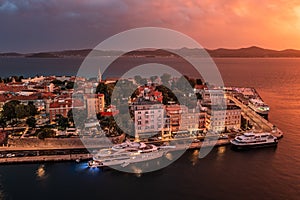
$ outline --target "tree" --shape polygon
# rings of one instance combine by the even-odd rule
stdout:
[[[26,123],[29,127],[34,128],[36,127],[36,119],[33,117],[29,117],[28,119],[27,117]]]
[[[98,94],[101,93],[99,94],[104,94],[105,98],[105,103],[106,105],[110,105],[111,101],[111,96],[110,91],[111,93],[111,88],[109,89],[108,85],[104,84],[106,83],[100,82],[97,87],[96,89],[96,93]]]
[[[15,107],[16,109],[16,106],[20,104],[20,101],[14,100],[12,100],[4,104],[2,113],[4,117],[5,116],[8,119],[6,120],[11,120],[17,117],[16,111]]]
[[[8,102],[3,106],[3,110],[2,113],[7,119],[8,120],[12,120],[18,118],[18,119],[22,119],[29,116],[33,116],[37,114],[37,110],[33,103],[34,102],[29,102],[28,105],[22,104],[18,101],[17,100],[13,100]]]
[[[196,79],[196,84],[198,85],[202,85],[203,83],[201,79]]]
[[[1,112],[0,121],[0,126],[2,127],[3,131],[4,129],[7,125],[7,118],[2,115],[2,114]]]
[[[142,78],[140,75],[136,75],[135,77],[134,75],[134,79],[136,83],[136,84],[140,85]]]
[[[163,98],[163,104],[166,105],[167,105],[169,101],[175,101],[175,103],[178,103],[177,97],[176,96],[170,89],[163,85],[160,85],[155,88],[159,91],[162,92]]]
[[[18,119],[22,119],[28,116],[30,116],[30,113],[29,106],[27,106],[23,104],[19,104],[18,106],[17,104],[15,108],[16,116]]]
[[[56,116],[56,120],[57,124],[60,128],[60,129],[65,130],[68,126],[68,118],[63,117],[63,116],[59,114]]]
[[[68,120],[69,122],[74,124],[73,111],[73,109],[70,109],[67,114]]]
[[[40,129],[36,131],[37,137],[40,139],[51,138],[55,137],[55,131],[51,130],[53,129],[47,128],[42,128],[44,129]]]
[[[155,75],[153,76],[151,76],[150,79],[152,83],[159,77]]]
[[[70,81],[69,80],[66,84],[66,89],[73,89],[74,87],[74,82]]]
[[[53,83],[56,87],[61,86],[65,85],[63,84],[65,83],[59,80],[56,79],[50,82]]]
[[[38,114],[38,112],[36,107],[32,101],[30,101],[29,103],[28,101],[29,112],[30,116],[36,116],[34,115]]]
[[[171,76],[170,74],[165,73],[160,77],[163,84],[164,85],[167,87],[169,87],[169,83]]]
[[[196,80],[193,78],[187,77],[189,76],[184,75],[184,76],[191,86],[193,88],[194,88],[196,84]]]

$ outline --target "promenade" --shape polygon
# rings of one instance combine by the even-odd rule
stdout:
[[[71,154],[67,155],[54,155],[40,156],[22,157],[1,158],[0,159],[0,164],[17,163],[29,163],[48,162],[67,161],[76,161],[77,159],[82,160],[87,160],[92,158],[92,155],[90,154]]]

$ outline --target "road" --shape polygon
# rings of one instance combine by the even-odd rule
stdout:
[[[227,98],[231,100],[238,106],[242,109],[242,113],[243,117],[252,121],[256,129],[258,129],[258,131],[262,131],[271,132],[273,129],[273,124],[268,121],[264,118],[258,114],[250,108],[242,103],[237,99],[230,94],[226,94]]]

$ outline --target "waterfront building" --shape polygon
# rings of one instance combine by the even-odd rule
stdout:
[[[159,102],[149,101],[144,101],[140,100],[132,103],[130,107],[134,115],[135,133],[135,139],[138,140],[142,138],[148,138],[159,133],[163,131],[164,125],[164,111],[163,104],[157,103]]]
[[[205,89],[201,91],[202,99],[202,104],[206,104],[221,105],[225,105],[226,102],[225,93],[223,90],[217,89]]]
[[[181,110],[182,110],[180,119],[180,123],[179,130],[197,130],[199,127],[199,122],[200,114],[199,109],[188,109],[188,107],[183,105],[181,105]]]
[[[236,130],[240,129],[241,125],[241,108],[235,105],[227,105],[226,107],[216,106],[208,106],[206,121],[206,126],[207,130],[214,132],[221,132],[229,130]]]
[[[165,108],[166,114],[167,120],[168,118],[166,125],[169,125],[165,128],[168,128],[170,132],[175,132],[179,131],[179,129],[181,113],[182,112],[181,109],[180,105],[176,104],[172,104],[174,105],[167,105]]]

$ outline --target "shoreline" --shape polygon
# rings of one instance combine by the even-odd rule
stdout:
[[[31,163],[50,162],[55,162],[72,161],[76,161],[78,158],[80,161],[84,160],[88,160],[92,158],[92,155],[90,154],[71,154],[67,155],[57,155],[41,156],[23,157],[2,158],[0,158],[0,167],[1,165],[10,164],[18,164]]]
[[[52,155],[34,156],[16,157],[12,157],[0,158],[0,167],[1,165],[10,164],[17,164],[30,163],[49,162],[53,162],[72,161],[76,161],[78,158],[80,161],[92,159],[93,155],[89,153],[78,153],[76,154],[56,155]],[[195,143],[191,143],[189,147],[185,150],[191,150],[208,147],[213,147],[213,148],[221,146],[226,146],[230,144],[230,140],[218,140],[217,143],[201,142]],[[185,147],[180,147],[182,148],[173,149],[169,150],[172,151],[181,150],[187,148]],[[84,148],[76,149],[79,150],[86,150],[86,148],[82,147]],[[31,150],[34,151],[39,151],[42,149],[34,149],[36,150]],[[56,150],[54,149],[46,149],[49,150]],[[71,150],[69,149],[63,149],[66,150]]]

